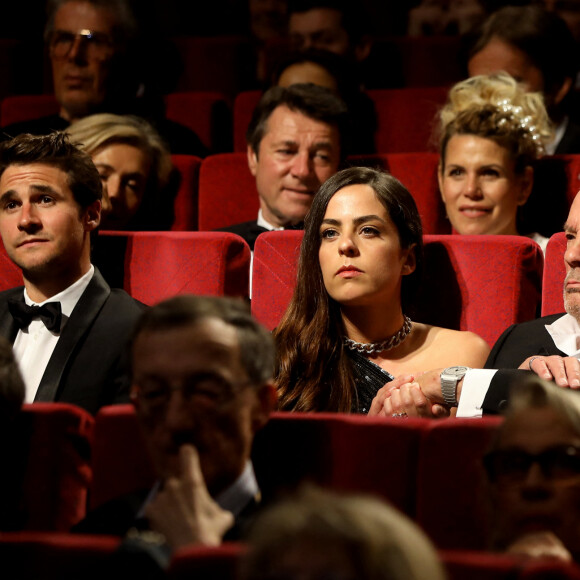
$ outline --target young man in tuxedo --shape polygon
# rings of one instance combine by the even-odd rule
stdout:
[[[102,405],[128,401],[128,377],[123,360],[125,343],[143,307],[123,291],[111,289],[91,262],[91,234],[95,232],[100,223],[102,188],[100,177],[89,156],[72,146],[63,134],[54,133],[47,136],[21,135],[0,145],[0,232],[7,255],[22,271],[24,286],[0,292],[0,335],[11,341],[26,387],[25,402],[42,401],[71,402],[95,414]]]

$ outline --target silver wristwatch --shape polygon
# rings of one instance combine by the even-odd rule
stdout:
[[[441,379],[441,390],[445,404],[450,407],[454,407],[458,406],[457,395],[457,384],[471,367],[463,366],[453,366],[447,368],[442,371],[440,379]]]

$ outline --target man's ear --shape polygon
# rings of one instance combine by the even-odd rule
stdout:
[[[406,254],[405,260],[403,264],[402,271],[402,275],[408,275],[414,272],[416,268],[416,259],[415,248],[416,244],[412,244],[410,247],[405,250]]]
[[[247,154],[248,164],[250,171],[253,176],[256,176],[257,172],[258,158],[257,154],[254,150],[251,145],[247,145]]]
[[[83,220],[85,228],[85,231],[89,232],[95,230],[99,226],[101,219],[101,200],[96,200],[88,206],[84,211],[84,215]]]
[[[359,42],[354,49],[354,56],[357,62],[361,62],[365,60],[369,56],[372,46],[372,41],[370,36],[365,35],[361,38]]]
[[[573,81],[572,77],[566,77],[560,87],[555,93],[553,97],[553,102],[555,105],[559,105],[569,92],[571,88]]]
[[[523,174],[520,178],[520,190],[518,194],[517,204],[522,207],[527,201],[532,192],[534,176],[534,171],[531,166],[527,166],[525,169]]]
[[[253,411],[252,422],[253,432],[255,433],[266,424],[269,419],[271,412],[276,408],[277,400],[277,391],[272,381],[260,386],[257,392],[257,400]]]

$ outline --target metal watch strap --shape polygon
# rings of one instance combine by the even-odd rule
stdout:
[[[457,395],[457,383],[462,379],[469,368],[464,366],[459,367],[449,367],[443,370],[441,374],[441,392],[446,405],[453,407],[458,406]]]

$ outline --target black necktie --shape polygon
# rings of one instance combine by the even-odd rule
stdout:
[[[59,332],[61,323],[61,306],[60,302],[50,302],[40,306],[28,306],[24,301],[17,299],[12,299],[8,301],[8,307],[11,314],[18,325],[22,329],[27,328],[32,320],[39,317],[44,323],[48,330],[54,332]]]

